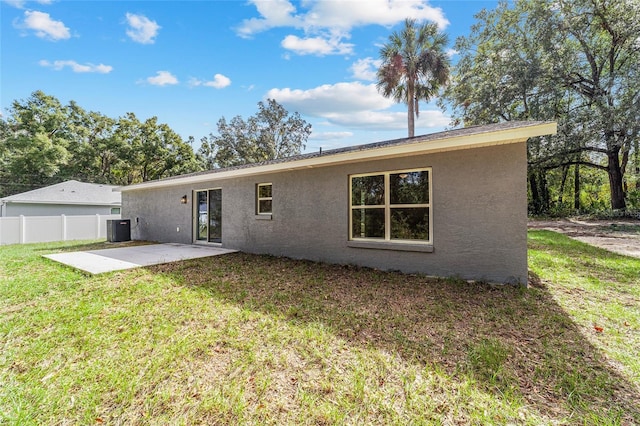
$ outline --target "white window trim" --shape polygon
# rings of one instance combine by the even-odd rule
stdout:
[[[273,209],[273,192],[271,197],[260,197],[260,187],[271,186],[271,191],[273,191],[273,184],[270,182],[264,182],[256,184],[256,214],[259,216],[266,216],[271,217]],[[260,201],[265,201],[268,200],[272,201],[272,212],[260,212]]]
[[[403,169],[380,172],[353,174],[348,176],[349,182],[349,200],[348,241],[361,242],[366,243],[366,242],[390,244],[411,245],[433,245],[433,226],[432,189],[433,185],[432,178],[432,167],[424,167],[426,168]],[[391,239],[391,208],[402,208],[403,207],[425,207],[429,208],[429,240],[413,240]],[[423,204],[390,204],[390,174],[411,173],[413,172],[427,172],[429,184],[429,203]],[[385,212],[385,234],[384,238],[366,238],[352,237],[353,214],[353,210],[364,208],[384,208]],[[370,206],[352,205],[352,179],[357,177],[376,176],[384,175],[384,206]],[[358,244],[353,244],[352,247],[358,247]]]

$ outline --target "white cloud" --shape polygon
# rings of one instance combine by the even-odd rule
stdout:
[[[403,21],[408,17],[421,21],[431,21],[436,23],[440,29],[446,28],[449,23],[441,9],[430,6],[427,0],[367,0],[366,2],[354,1],[311,1],[312,6],[310,11],[305,17],[305,22],[308,26],[350,29],[357,26],[376,25],[391,26]]]
[[[23,9],[27,2],[27,0],[0,0],[3,2],[8,5],[19,9]],[[44,5],[48,5],[53,3],[53,0],[36,0],[36,4],[37,3]]]
[[[416,129],[421,128],[445,128],[451,124],[451,117],[447,116],[443,111],[436,109],[428,110],[420,111],[420,116],[415,120]],[[406,113],[405,118],[406,120]]]
[[[426,20],[434,22],[443,30],[449,23],[441,9],[430,6],[426,0],[369,0],[365,2],[359,1],[332,1],[310,0],[299,3],[303,7],[308,6],[306,11],[297,13],[296,7],[287,0],[276,0],[272,1],[258,0],[251,0],[261,17],[244,20],[237,30],[238,34],[245,37],[276,27],[291,27],[300,28],[308,31],[316,29],[336,29],[349,30],[356,26],[375,25],[391,26],[403,21],[408,16],[420,21]]]
[[[281,44],[285,49],[290,50],[298,54],[303,55],[312,54],[322,56],[333,54],[351,54],[353,50],[353,44],[346,43],[342,43],[339,38],[332,38],[328,39],[320,37],[313,37],[301,38],[294,35],[288,35],[283,40]]]
[[[178,84],[178,79],[168,71],[158,71],[155,77],[147,77],[146,81],[150,84],[159,86],[172,85]]]
[[[295,8],[288,0],[274,0],[270,1],[252,0],[261,18],[253,18],[244,20],[241,25],[237,28],[237,33],[242,37],[249,37],[257,33],[276,27],[300,27],[302,23],[301,19],[293,15]]]
[[[324,85],[306,90],[285,88],[281,89],[275,88],[268,91],[265,97],[275,99],[289,110],[296,111],[303,115],[324,118],[328,124],[356,128],[365,128],[369,130],[384,130],[407,129],[407,112],[389,110],[396,104],[393,100],[383,97],[377,90],[375,84],[363,84],[359,82],[343,83],[331,85]],[[416,121],[416,129],[425,128],[443,127],[449,124],[449,119],[439,110],[422,108],[420,116]]]
[[[362,128],[370,130],[385,130],[406,128],[407,124],[407,116],[405,112],[366,110],[361,110],[348,113],[332,112],[325,113],[323,117],[327,119],[331,124],[335,125],[346,126],[354,128]]]
[[[21,9],[23,9],[26,2],[25,0],[3,0],[4,3],[16,8]]]
[[[127,23],[130,27],[126,30],[126,34],[134,41],[143,44],[153,44],[160,28],[162,28],[156,22],[151,20],[145,16],[128,13],[126,15]]]
[[[349,31],[355,27],[370,25],[392,26],[410,17],[420,21],[433,21],[443,30],[449,23],[441,9],[430,6],[427,0],[380,0],[354,1],[337,1],[307,0],[296,4],[300,6],[300,11],[289,0],[250,0],[261,17],[244,20],[236,30],[239,36],[248,38],[256,34],[273,28],[290,27],[303,31],[304,37],[289,35],[282,42],[283,47],[299,54],[315,54],[319,55],[336,54],[351,54],[354,46],[341,41],[350,37]]]
[[[353,63],[350,69],[353,75],[353,77],[359,80],[372,81],[376,81],[376,76],[377,70],[383,62],[378,59],[374,59],[370,57],[366,57],[368,58],[360,59]]]
[[[23,22],[16,25],[17,27],[35,31],[36,36],[55,41],[65,39],[69,39],[71,36],[69,28],[65,26],[62,21],[53,20],[48,13],[36,11],[25,11],[24,14],[25,17]]]
[[[383,111],[359,111],[348,114],[332,113],[324,115],[332,124],[337,125],[364,128],[372,130],[379,130],[400,129],[407,126],[406,113],[401,112]]]
[[[325,115],[325,118],[333,124],[358,128],[363,128],[369,130],[398,130],[407,129],[407,111],[359,111],[354,113],[346,114],[334,113]],[[420,115],[415,121],[416,134],[420,134],[420,128],[434,128],[447,126],[450,122],[450,118],[446,116],[439,110],[428,110],[426,111],[421,111]]]
[[[291,106],[295,110],[303,114],[324,117],[335,112],[342,113],[350,113],[358,111],[386,109],[395,103],[391,100],[386,98],[379,94],[374,84],[364,85],[358,82],[348,83],[344,82],[331,85],[323,85],[309,90],[291,89],[270,89],[265,97],[274,99],[281,103]]]
[[[80,64],[75,61],[71,60],[58,60],[51,62],[46,60],[42,60],[38,63],[44,67],[49,67],[55,70],[61,70],[66,67],[71,68],[73,72],[80,73],[100,73],[105,74],[111,72],[114,67],[102,64],[97,65],[89,63],[84,64]]]
[[[213,80],[209,81],[204,81],[197,79],[193,78],[188,82],[192,86],[201,86],[212,87],[217,89],[221,89],[227,87],[231,84],[231,80],[227,77],[221,74],[215,74]]]
[[[323,141],[334,140],[338,140],[352,137],[354,132],[344,131],[341,132],[313,132],[309,137],[310,140]]]

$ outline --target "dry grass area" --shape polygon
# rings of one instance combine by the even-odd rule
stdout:
[[[640,391],[636,374],[637,363],[604,351],[605,337],[564,305],[572,300],[560,297],[568,289],[534,273],[530,289],[492,286],[453,279],[442,279],[238,253],[89,278],[37,256],[51,247],[0,249],[0,255],[12,272],[0,274],[0,423],[17,424],[590,424],[640,425]],[[628,334],[628,356],[637,342],[640,317],[637,305],[630,307],[629,324],[606,324]],[[532,243],[536,252],[554,251],[544,232]],[[599,291],[584,289],[583,297],[598,309]],[[606,278],[624,290],[623,279],[616,275]],[[638,302],[637,294],[627,292],[630,301]],[[27,278],[32,281],[28,288],[19,287]]]

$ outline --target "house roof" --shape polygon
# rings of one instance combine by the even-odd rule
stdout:
[[[191,184],[225,178],[256,175],[280,171],[293,170],[357,162],[455,150],[476,148],[486,146],[523,142],[532,137],[555,134],[557,130],[557,122],[525,121],[511,121],[487,125],[467,127],[419,136],[378,142],[304,154],[257,163],[217,169],[171,177],[132,185],[120,188],[121,191],[166,187],[187,184]]]
[[[85,183],[74,180],[70,180],[61,183],[14,195],[2,198],[0,201],[7,203],[33,203],[44,204],[87,205],[116,206],[121,206],[121,194],[115,190],[117,186],[99,184]]]

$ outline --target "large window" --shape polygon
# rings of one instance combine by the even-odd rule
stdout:
[[[272,215],[272,183],[259,183],[256,188],[256,206],[257,214],[264,215]]]
[[[355,240],[401,241],[431,243],[430,225],[431,221],[430,169],[419,170],[398,171],[361,175],[351,175],[350,180],[350,239]]]

